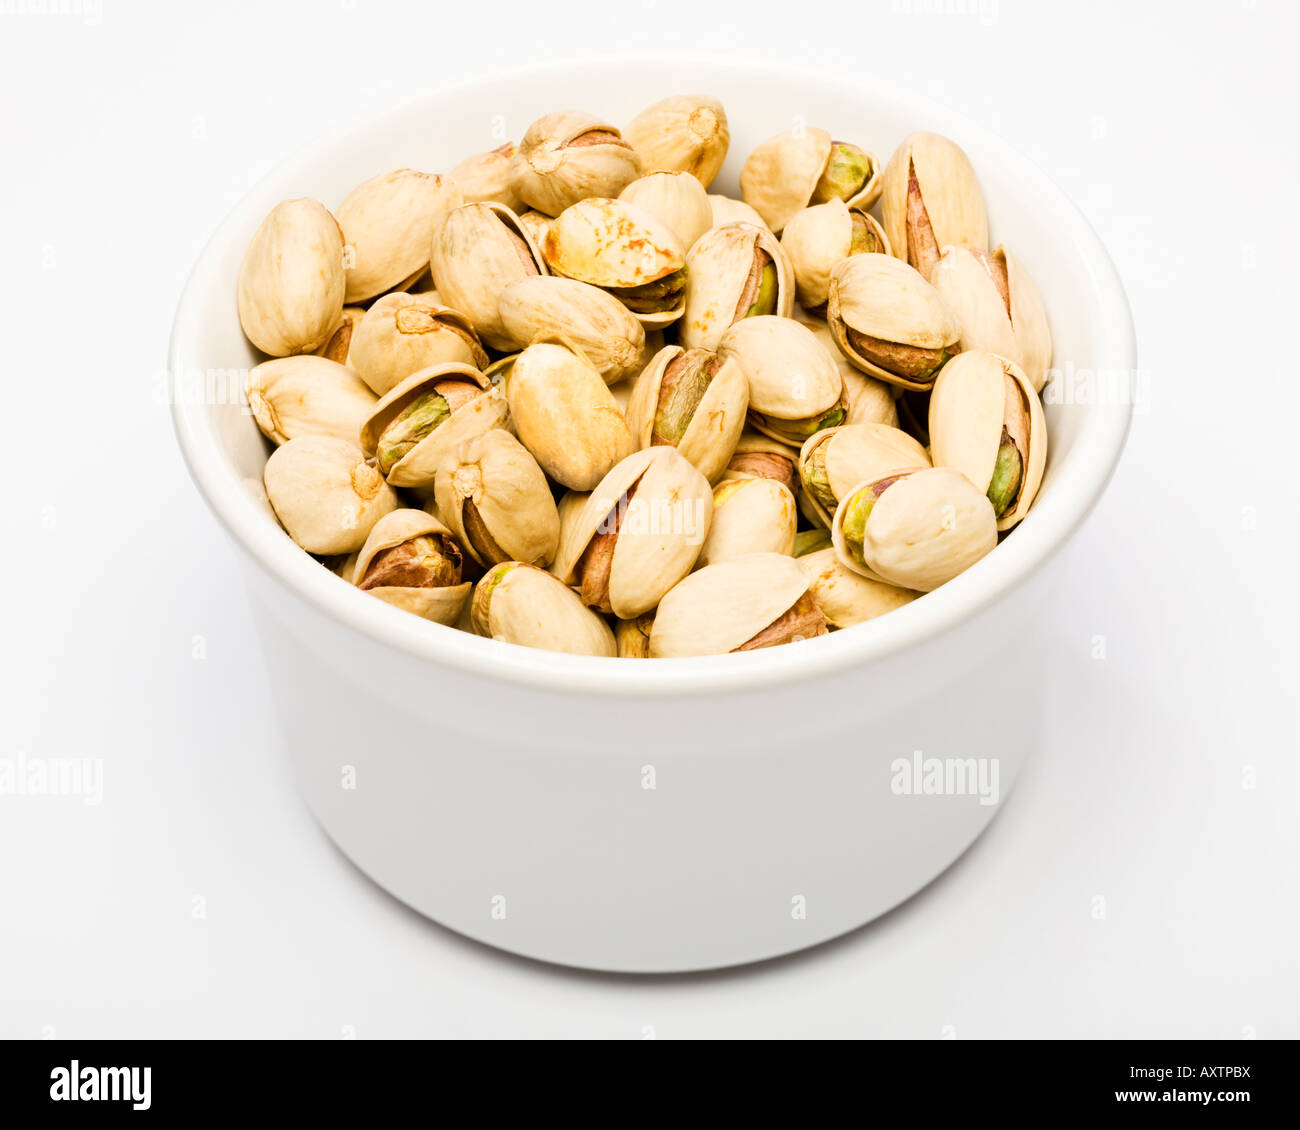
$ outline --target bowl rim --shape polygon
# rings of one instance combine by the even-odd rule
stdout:
[[[951,631],[1010,594],[1061,548],[1090,512],[1118,464],[1131,422],[1136,343],[1130,308],[1119,274],[1094,229],[1068,196],[1040,168],[991,132],[963,115],[895,83],[864,75],[833,79],[800,64],[695,52],[632,51],[562,58],[492,70],[425,87],[368,114],[357,115],[301,147],[261,178],[223,219],[200,253],[183,289],[173,324],[168,356],[173,424],[183,456],[201,496],[238,545],[283,588],[349,629],[411,657],[510,683],[546,690],[628,696],[670,697],[762,688],[776,683],[793,683],[883,659]],[[1089,420],[1072,442],[1069,474],[1057,478],[1008,540],[964,573],[932,593],[869,623],[796,644],[733,655],[667,659],[644,663],[540,651],[477,636],[420,619],[368,597],[321,566],[272,525],[240,479],[229,472],[205,403],[185,395],[183,374],[208,369],[196,355],[195,332],[209,308],[204,298],[220,286],[219,261],[227,245],[260,222],[264,209],[257,201],[285,167],[326,155],[366,122],[383,120],[417,104],[494,85],[594,66],[705,67],[738,75],[775,74],[799,83],[842,89],[846,82],[864,97],[914,106],[925,125],[993,155],[1034,191],[1081,252],[1100,310],[1094,343],[1100,366],[1129,375],[1129,393],[1088,405]]]

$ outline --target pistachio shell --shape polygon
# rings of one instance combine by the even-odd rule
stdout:
[[[742,201],[724,195],[709,194],[712,217],[712,227],[717,228],[733,223],[748,223],[768,231],[766,221],[754,208]]]
[[[594,487],[615,464],[635,450],[631,434],[609,388],[591,364],[562,345],[539,343],[529,346],[517,358],[507,382],[510,413],[519,439],[553,480],[571,489],[587,491]]]
[[[541,248],[543,239],[553,222],[553,218],[535,210],[528,210],[517,213],[521,229],[529,236],[535,246]]]
[[[839,561],[833,548],[826,547],[797,559],[811,583],[811,591],[829,624],[836,628],[846,628],[868,621],[917,599],[917,593],[865,577],[847,568]]]
[[[823,129],[805,127],[777,135],[760,144],[750,155],[741,171],[740,182],[744,201],[756,209],[773,232],[780,232],[791,218],[808,203],[830,155],[832,136]]]
[[[357,325],[366,312],[364,308],[359,306],[343,307],[339,320],[331,334],[323,344],[313,354],[341,364],[348,364],[351,341]]]
[[[257,348],[274,357],[312,352],[326,341],[338,322],[343,306],[345,285],[343,239],[334,217],[317,200],[302,198],[277,204],[255,232],[240,267],[237,291],[238,314],[245,334]]]
[[[640,156],[645,172],[676,171],[692,174],[707,188],[723,164],[729,147],[730,133],[726,114],[721,102],[707,95],[683,95],[666,98],[645,109],[627,125],[623,135]]]
[[[559,515],[545,476],[531,454],[507,431],[495,428],[469,440],[445,454],[436,471],[435,494],[438,510],[463,546],[481,564],[488,565],[511,560],[546,566],[554,559],[560,532]]]
[[[604,619],[583,605],[577,595],[544,570],[522,563],[505,563],[493,567],[478,583],[473,596],[472,625],[477,634],[517,645],[575,654],[613,657],[618,653],[613,634]]]
[[[791,609],[809,589],[809,581],[795,558],[773,553],[759,553],[708,566],[688,576],[671,589],[660,602],[650,640],[651,657],[674,657],[725,654],[741,647]]]
[[[397,497],[372,462],[368,461],[356,444],[333,436],[307,435],[293,438],[273,451],[264,468],[265,491],[277,517],[294,541],[308,552],[321,555],[347,554],[360,549],[377,520],[398,507]]]
[[[556,217],[573,203],[594,196],[614,197],[642,172],[640,158],[615,127],[592,115],[579,111],[566,111],[547,115],[534,122],[526,132],[511,163],[510,189],[530,207]],[[601,139],[594,144],[587,143],[593,138]]]
[[[649,657],[649,639],[654,620],[654,613],[649,613],[630,620],[617,620],[613,628],[619,658],[633,658],[640,659]]]
[[[645,343],[645,332],[641,324],[622,303],[606,291],[586,283],[556,276],[536,276],[516,281],[500,292],[498,305],[502,323],[515,348],[523,349],[537,340],[561,338],[589,361],[608,384],[615,384],[639,371]]]
[[[846,424],[879,423],[897,427],[899,422],[893,386],[861,372],[852,365],[840,350],[825,320],[801,312],[798,320],[810,329],[835,360],[845,385]]]
[[[503,351],[515,348],[515,343],[502,322],[497,301],[502,290],[515,281],[547,273],[540,255],[515,214],[503,205],[491,203],[470,203],[450,213],[433,236],[430,261],[433,278],[445,300],[468,317],[480,337],[492,348]]]
[[[837,263],[853,254],[853,232],[855,212],[877,238],[880,253],[889,255],[889,245],[875,220],[863,211],[851,211],[843,201],[837,199],[804,209],[794,215],[786,225],[781,238],[781,244],[789,259],[794,275],[798,301],[807,311],[819,308],[826,304],[830,273]]]
[[[468,581],[455,584],[432,587],[395,586],[378,586],[365,590],[371,595],[403,610],[444,625],[455,625],[468,599],[472,586]],[[423,510],[399,509],[390,512],[378,521],[372,529],[358,556],[352,573],[353,583],[359,585],[376,555],[418,537],[436,533],[450,538],[451,533],[444,524]]]
[[[501,204],[517,213],[526,206],[510,186],[510,167],[517,148],[513,143],[507,143],[495,149],[469,157],[454,168],[450,175],[460,188],[465,203],[484,202]]]
[[[747,478],[724,481],[714,488],[714,510],[709,532],[700,553],[698,565],[705,566],[755,553],[792,554],[798,521],[795,499],[787,488],[773,479]]]
[[[355,442],[360,433],[361,424],[373,409],[377,398],[353,371],[333,361],[310,354],[269,360],[251,369],[246,392],[252,413],[260,429],[276,444],[283,444],[295,436],[316,434],[333,436]]]
[[[819,523],[829,526],[838,503],[852,488],[865,481],[875,481],[897,469],[930,467],[931,461],[924,447],[911,436],[897,428],[880,424],[862,424],[826,429],[809,438],[800,451],[799,470],[808,504]]]
[[[724,475],[724,479],[749,478],[770,478],[785,485],[792,493],[798,488],[799,478],[797,468],[799,457],[799,449],[756,431],[746,430],[742,434]]]
[[[377,395],[384,396],[413,373],[444,362],[453,362],[478,368],[487,364],[487,357],[468,319],[457,310],[444,306],[425,296],[398,292],[381,297],[371,306],[354,330],[349,355],[349,363]]]
[[[700,236],[712,227],[712,211],[705,188],[691,173],[660,171],[641,177],[631,183],[623,190],[618,199],[643,209],[658,219],[675,234],[682,248],[689,250]]]
[[[745,305],[755,293],[753,278],[757,258],[766,255],[776,276],[772,316],[789,317],[794,309],[794,276],[789,260],[779,242],[768,230],[744,222],[711,229],[697,241],[687,259],[685,303],[680,330],[682,344],[689,348],[716,349],[728,327],[747,316]]]
[[[429,244],[435,229],[450,211],[462,203],[461,190],[451,178],[403,168],[371,178],[354,189],[338,208],[337,219],[345,240],[346,287],[345,302],[356,304],[385,292],[422,273],[427,268]]]

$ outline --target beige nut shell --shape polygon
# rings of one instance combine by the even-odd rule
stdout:
[[[897,427],[899,422],[893,386],[860,371],[844,356],[825,320],[798,310],[797,319],[811,330],[834,359],[844,382],[846,409],[845,424],[881,423]]]
[[[882,225],[895,255],[907,259],[906,215],[909,169],[914,169],[921,196],[938,246],[959,245],[986,249],[988,245],[988,220],[983,195],[968,157],[958,145],[942,135],[918,131],[905,138],[892,155],[882,175],[880,197]]]
[[[781,244],[788,257],[794,273],[797,299],[805,309],[815,309],[826,303],[831,270],[841,260],[849,257],[853,236],[853,222],[850,208],[840,199],[802,209],[790,219],[781,235]],[[881,254],[890,254],[889,245],[882,229],[869,214],[862,212],[863,216],[881,244]]]
[[[523,563],[508,563],[494,567],[479,581],[475,591],[473,629],[477,634],[517,645],[573,654],[612,657],[618,654],[612,630],[602,617],[585,606],[574,592],[544,570]],[[481,590],[491,585],[485,617],[481,612]],[[504,570],[504,576],[496,579],[497,570]]]
[[[810,591],[830,626],[837,628],[847,628],[870,620],[909,603],[917,598],[918,593],[866,577],[845,567],[839,560],[833,547],[826,547],[797,559],[810,581]]]
[[[709,194],[709,200],[712,216],[712,227],[719,227],[738,222],[748,223],[769,231],[765,220],[753,207],[741,200],[719,194]]]
[[[359,584],[374,557],[382,551],[393,548],[414,538],[429,534],[454,535],[441,521],[422,510],[398,509],[387,514],[375,524],[360,551],[349,579],[355,584]],[[456,623],[472,590],[469,581],[455,585],[427,588],[399,586],[381,586],[366,590],[368,594],[398,608],[438,623],[451,626]]]
[[[679,331],[684,347],[716,350],[723,335],[736,320],[737,307],[752,269],[756,250],[762,250],[771,256],[776,274],[776,304],[774,316],[789,317],[793,314],[795,295],[794,273],[788,258],[779,241],[766,228],[746,223],[737,223],[711,229],[697,241],[687,258],[687,274],[683,315]]]
[[[459,363],[480,368],[487,364],[487,355],[479,343],[471,323],[462,312],[443,305],[433,296],[397,292],[380,297],[371,305],[354,329],[349,352],[349,364],[377,395],[384,396],[415,372],[443,362]]]
[[[638,153],[645,172],[674,171],[693,174],[705,188],[711,184],[726,158],[730,140],[728,120],[721,101],[706,95],[682,95],[666,98],[649,106],[628,123],[623,135]]]
[[[774,553],[791,555],[799,521],[795,498],[783,484],[770,479],[748,477],[724,481],[714,488],[714,505],[712,523],[696,564],[701,567],[756,553]]]
[[[820,523],[829,528],[833,517],[817,499],[809,486],[809,462],[815,452],[821,452],[828,485],[838,502],[859,483],[875,481],[900,468],[923,468],[931,466],[931,459],[925,448],[909,434],[894,426],[871,423],[824,429],[810,437],[801,448],[798,464],[806,503]]]
[[[740,320],[728,329],[719,344],[719,357],[737,360],[749,381],[751,411],[786,420],[801,420],[815,416],[833,407],[843,394],[843,383],[835,361],[810,329],[792,319],[769,314]]]
[[[645,175],[632,182],[623,190],[618,199],[641,208],[655,216],[676,235],[682,248],[688,252],[698,238],[712,227],[712,211],[706,190],[690,172],[660,171]]]
[[[313,354],[271,359],[256,366],[249,373],[246,393],[253,416],[262,432],[278,445],[296,436],[314,434],[335,436],[356,443],[361,426],[376,404],[377,398],[355,372],[343,365]]]
[[[557,216],[573,203],[594,196],[614,197],[642,172],[640,157],[631,146],[612,142],[574,146],[569,143],[588,132],[608,133],[622,138],[617,128],[595,116],[582,111],[563,111],[546,115],[531,124],[522,139],[512,160],[510,174],[510,189],[530,207],[551,216]]]
[[[492,150],[473,155],[452,169],[450,176],[460,188],[464,203],[485,202],[501,204],[517,213],[526,207],[510,185],[510,172],[512,160],[516,151],[515,143],[506,143]]]

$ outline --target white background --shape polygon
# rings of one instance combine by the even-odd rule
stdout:
[[[337,1036],[1300,1036],[1300,727],[1298,723],[1296,362],[1297,7],[1279,0],[1047,4],[1025,0],[912,0],[778,5],[610,0],[602,5],[330,3],[196,5],[0,1],[2,526],[0,758],[102,758],[103,804],[67,797],[0,796],[0,1036],[292,1035]],[[186,478],[160,392],[171,313],[190,266],[221,217],[275,162],[331,126],[442,80],[537,57],[652,46],[707,48],[804,62],[847,75],[864,67],[929,93],[1007,138],[1067,189],[1102,234],[1128,286],[1138,329],[1145,398],[1114,485],[1069,552],[1069,583],[1044,631],[1053,644],[1050,740],[989,832],[949,873],[898,911],[835,944],[748,970],[656,980],[579,974],[500,955],[424,921],[369,884],[322,836],[293,792],[233,551]]]

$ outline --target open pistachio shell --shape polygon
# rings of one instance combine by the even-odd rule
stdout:
[[[567,584],[577,585],[584,602],[626,620],[653,609],[667,590],[691,570],[707,536],[712,514],[712,498],[708,483],[698,471],[671,447],[651,447],[628,456],[612,469],[592,491],[579,518],[565,528],[555,563],[555,575]]]
[[[881,177],[881,221],[894,254],[916,268],[927,280],[945,245],[956,245],[988,249],[988,219],[982,192],[968,157],[958,145],[939,134],[920,132],[907,136],[893,154]]]
[[[800,211],[789,220],[781,237],[781,245],[786,252],[793,270],[798,301],[805,310],[812,312],[823,310],[827,300],[830,272],[839,261],[854,254],[869,253],[890,254],[889,244],[880,226],[864,209],[851,209],[841,200],[836,199]]]
[[[697,564],[706,566],[750,554],[769,552],[788,555],[793,551],[798,521],[795,499],[785,486],[774,480],[762,478],[740,478],[722,481],[714,489],[713,518]]]
[[[496,203],[472,203],[456,209],[447,216],[433,236],[430,252],[431,273],[442,298],[469,319],[479,336],[493,349],[504,351],[517,347],[514,339],[505,328],[497,304],[501,291],[515,281],[547,273],[537,248],[511,209]]]
[[[810,591],[831,627],[843,629],[868,621],[917,599],[918,593],[863,576],[847,568],[839,561],[833,548],[828,546],[797,558],[811,584]]]
[[[639,449],[660,445],[673,446],[712,483],[722,477],[744,427],[749,399],[749,387],[744,373],[735,361],[724,360],[705,350],[684,351],[680,346],[664,346],[636,380],[625,414],[629,428]]]
[[[1047,450],[1047,432],[1041,404],[1025,372],[1012,362],[987,351],[963,352],[943,369],[931,395],[929,414],[930,437],[935,464],[960,470],[977,488],[983,489],[993,503],[1000,531],[1008,529],[1020,522],[1032,504],[1043,476]]]
[[[619,658],[633,658],[640,659],[649,657],[649,640],[654,620],[654,613],[648,613],[630,620],[615,620],[614,631]]]
[[[528,128],[512,160],[510,175],[510,189],[530,207],[556,217],[573,203],[594,196],[614,197],[643,171],[640,158],[615,127],[592,115],[579,111],[565,111],[546,115]]]
[[[623,190],[618,199],[635,205],[655,216],[676,235],[682,247],[689,252],[695,241],[712,226],[712,211],[706,191],[692,173],[659,171],[643,176],[632,182]]]
[[[741,173],[740,181],[744,200],[755,208],[774,232],[780,232],[796,213],[809,205],[837,199],[866,211],[879,196],[881,184],[879,162],[875,155],[855,145],[834,140],[825,130],[801,127],[773,137],[762,143],[750,154]]]
[[[475,586],[470,615],[472,630],[478,635],[518,645],[573,654],[614,657],[617,653],[613,632],[603,618],[585,606],[575,593],[546,571],[524,563],[508,562],[493,566]]]
[[[799,457],[799,471],[807,503],[816,522],[829,527],[840,500],[848,491],[863,481],[874,481],[899,468],[922,468],[931,466],[931,460],[924,447],[908,434],[892,426],[877,424],[861,424],[827,429],[813,436],[804,444]]]
[[[797,319],[810,329],[835,360],[845,386],[846,415],[845,424],[882,423],[897,427],[899,422],[893,386],[861,372],[851,364],[840,350],[828,325],[824,319],[800,312]]]
[[[501,204],[515,212],[521,211],[525,206],[510,185],[510,167],[517,148],[510,142],[489,151],[471,156],[452,169],[450,176],[460,188],[464,203],[484,202]]]
[[[488,359],[469,320],[460,311],[442,305],[428,296],[398,292],[381,297],[373,303],[357,325],[351,340],[349,363],[377,395],[383,396],[415,372],[443,362],[452,362],[482,368]]]
[[[444,625],[454,625],[469,597],[472,585],[461,579],[461,552],[451,533],[441,521],[422,510],[400,509],[388,513],[375,524],[359,554],[352,574],[354,583],[373,596],[403,610]],[[419,555],[417,539],[423,539],[438,556],[433,562]],[[389,552],[403,547],[410,551],[397,561]]]
[[[511,560],[546,566],[553,560],[558,544],[560,527],[558,511],[545,476],[531,454],[507,431],[497,428],[472,438],[446,453],[435,474],[435,497],[438,511],[464,547],[480,564],[489,565]]]
[[[727,117],[721,102],[707,95],[681,95],[664,99],[643,110],[625,127],[624,136],[639,154],[644,171],[648,173],[660,171],[692,173],[705,188],[710,184],[723,164],[729,147],[730,135]]]
[[[310,553],[321,555],[347,554],[360,549],[377,520],[398,507],[397,496],[370,459],[352,442],[332,436],[308,435],[294,438],[275,449],[267,461],[263,478],[267,496],[276,515],[293,540]]]
[[[544,238],[553,222],[553,218],[535,210],[526,210],[518,213],[520,227],[531,239],[536,247],[540,248]]]
[[[361,306],[349,306],[343,308],[339,320],[329,338],[313,354],[341,364],[348,364],[352,336],[361,319],[367,311]]]
[[[466,441],[504,423],[508,412],[504,390],[491,384],[483,374],[471,366],[447,361],[414,373],[382,398],[362,426],[360,443],[367,456],[378,457],[381,466],[387,466],[387,480],[392,486],[423,488],[433,486],[437,468],[444,455]],[[457,398],[457,404],[447,399],[434,426],[416,430],[403,437],[395,436],[389,429],[401,424],[404,415],[437,394],[444,381],[460,390],[477,385],[481,393]],[[396,446],[398,437],[404,439],[400,446]],[[393,455],[387,454],[390,446],[394,448]]]
[[[852,488],[840,502],[832,523],[833,544],[840,562],[855,572],[907,589],[926,593],[949,581],[991,551],[997,545],[997,522],[991,502],[961,472],[943,467],[914,470],[901,470]]]
[[[793,313],[795,290],[792,267],[778,240],[765,228],[739,222],[710,230],[697,241],[687,258],[685,303],[680,330],[681,343],[688,348],[716,349],[728,327],[745,318],[762,315],[788,317]]]
[[[640,371],[646,336],[643,326],[624,305],[608,292],[598,287],[572,279],[546,275],[517,280],[500,292],[498,302],[501,321],[515,348],[522,349],[536,341],[561,338],[590,362],[608,384],[616,384]]]
[[[336,215],[345,242],[346,288],[345,301],[354,305],[384,293],[423,273],[428,264],[428,248],[435,229],[448,213],[462,203],[461,190],[451,178],[404,168],[371,178],[355,188],[341,204]]]
[[[711,208],[713,229],[733,223],[748,223],[760,228],[767,229],[766,221],[753,207],[741,200],[718,194],[709,194],[708,198]]]
[[[808,595],[809,581],[799,564],[793,557],[772,553],[762,553],[736,558],[703,568],[682,580],[665,595],[658,608],[650,640],[650,656],[663,658],[723,654],[826,634],[825,620]]]
[[[947,247],[933,269],[930,281],[957,318],[960,330],[959,344],[962,350],[980,350],[1000,354],[1021,365],[1037,393],[1043,388],[1052,357],[1052,341],[1046,313],[1036,287],[1021,263],[1000,245],[994,252],[955,246]]]
[[[598,371],[584,358],[562,345],[542,342],[531,345],[518,356],[506,382],[511,418],[519,439],[554,481],[573,490],[590,491],[614,465],[633,451],[635,445],[619,406]]]
[[[299,435],[329,435],[355,442],[363,422],[375,406],[377,399],[371,390],[351,369],[322,357],[302,355],[268,360],[250,371],[246,392],[252,413],[261,431],[276,444],[282,444]]]
[[[724,473],[724,479],[749,478],[767,478],[782,484],[794,494],[799,488],[798,462],[800,449],[748,428],[742,433],[732,457]]]

